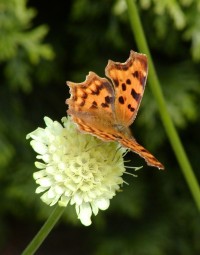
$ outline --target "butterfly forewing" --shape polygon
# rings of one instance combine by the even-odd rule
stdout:
[[[84,82],[80,83],[67,82],[67,84],[70,88],[71,97],[67,101],[68,106],[69,104],[68,114],[71,115],[75,123],[77,123],[79,127],[82,131],[89,132],[94,132],[97,137],[99,133],[97,130],[101,131],[105,133],[105,126],[108,130],[112,130],[112,124],[114,120],[113,118],[114,106],[114,90],[111,84],[106,78],[102,78],[90,71]]]
[[[145,88],[147,73],[148,72],[147,59],[145,55],[141,54],[131,51],[130,57],[128,59],[125,63],[121,63],[117,62],[109,61],[106,70],[106,76],[112,80],[114,86],[115,92],[115,110],[116,118],[117,123],[122,124],[127,127],[132,124],[136,116]]]

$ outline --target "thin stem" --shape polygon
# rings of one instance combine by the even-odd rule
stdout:
[[[140,51],[146,53],[148,57],[149,65],[149,83],[153,94],[157,102],[163,124],[178,162],[189,188],[197,207],[200,211],[200,188],[190,163],[177,132],[170,116],[168,112],[167,107],[162,91],[157,74],[155,70],[153,62],[151,56],[140,20],[135,2],[135,0],[126,0],[131,25],[135,40]]]
[[[54,210],[45,223],[39,231],[26,248],[23,252],[22,255],[31,255],[35,253],[37,249],[38,249],[49,233],[55,225],[63,213],[66,207],[61,207],[58,205],[57,205]]]

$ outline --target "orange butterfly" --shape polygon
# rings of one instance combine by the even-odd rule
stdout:
[[[71,97],[65,101],[69,106],[67,113],[72,116],[73,121],[78,125],[79,130],[93,135],[105,141],[118,141],[121,145],[130,149],[145,159],[148,165],[156,167],[160,169],[164,169],[164,167],[153,155],[137,142],[131,134],[129,127],[133,122],[137,114],[138,109],[144,92],[148,70],[147,58],[146,55],[131,51],[128,60],[124,63],[114,62],[109,59],[105,72],[106,76],[112,81],[110,82],[107,78],[102,78],[93,72],[89,72],[89,74],[84,82],[80,83],[67,82],[67,84],[70,88]]]

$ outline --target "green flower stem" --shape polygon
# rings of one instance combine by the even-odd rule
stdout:
[[[151,56],[140,20],[135,2],[135,0],[126,0],[131,25],[135,40],[140,51],[146,53],[148,57],[149,65],[149,83],[153,94],[157,102],[160,113],[161,118],[167,134],[181,169],[192,195],[197,207],[200,211],[200,188],[197,180],[195,176],[190,163],[188,159],[180,139],[174,125],[168,112],[167,108],[161,88],[153,63]]]
[[[62,207],[58,205],[57,205],[43,226],[32,240],[23,252],[22,255],[30,255],[35,254],[36,250],[38,249],[49,233],[55,225],[63,213],[66,208],[67,207]]]

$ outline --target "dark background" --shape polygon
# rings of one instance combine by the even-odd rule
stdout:
[[[131,49],[138,51],[131,31],[125,2],[105,0],[101,1],[84,0],[64,1],[27,1],[2,0],[0,6],[0,198],[0,253],[8,255],[20,254],[42,225],[53,209],[42,203],[35,193],[36,185],[32,177],[34,170],[35,154],[24,137],[39,126],[44,127],[43,117],[48,116],[54,120],[60,120],[66,113],[65,99],[69,97],[69,91],[65,84],[66,80],[82,82],[90,70],[103,77],[108,58],[123,63],[128,57]],[[136,155],[130,152],[126,157],[132,166],[145,165],[138,173],[138,178],[124,176],[125,180],[129,183],[112,201],[109,209],[92,218],[93,224],[89,227],[82,226],[78,220],[73,207],[67,207],[66,212],[36,254],[87,254],[159,255],[172,254],[191,255],[200,254],[200,223],[199,214],[171,148],[160,119],[157,106],[147,82],[147,86],[137,118],[132,128],[134,134],[138,141],[151,151],[166,167],[165,172],[149,167]],[[168,109],[177,128],[198,180],[200,178],[199,169],[200,161],[199,152],[200,134],[199,108],[200,92],[200,42],[199,38],[200,24],[200,8],[198,1],[159,1],[155,4],[150,1],[137,1],[145,32],[167,103]]]

